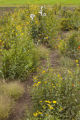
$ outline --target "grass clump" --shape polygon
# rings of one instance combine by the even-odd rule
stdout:
[[[19,99],[23,94],[24,92],[24,88],[22,84],[18,82],[11,82],[9,83],[5,83],[0,86],[0,91],[4,94],[14,99],[15,100]]]
[[[22,84],[18,82],[3,83],[1,81],[0,86],[0,120],[3,120],[8,118],[11,112],[11,111],[14,107],[16,100],[18,100],[24,93],[24,88]]]
[[[50,53],[50,49],[49,49],[42,45],[39,45],[37,51],[40,57],[40,59],[47,59],[48,58]]]
[[[11,109],[13,105],[13,103],[11,99],[7,96],[0,94],[0,119],[2,120],[8,118],[9,115],[11,111]]]

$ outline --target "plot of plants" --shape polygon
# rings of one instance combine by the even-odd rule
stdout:
[[[52,7],[44,6],[40,6],[33,5],[22,8],[16,8],[15,10],[8,12],[4,15],[0,17],[0,120],[12,120],[10,119],[17,120],[80,120],[80,9],[79,7],[75,8],[75,7],[70,8],[68,7],[64,7],[60,5],[50,6]]]

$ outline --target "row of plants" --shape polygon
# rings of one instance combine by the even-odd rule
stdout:
[[[77,10],[76,8],[74,9],[65,8],[60,6],[54,6],[51,8],[49,8],[45,6],[29,6],[31,7],[17,9],[13,12],[7,14],[0,19],[0,23],[1,27],[0,32],[0,53],[2,52],[3,59],[2,62],[2,71],[4,78],[9,78],[13,79],[17,78],[22,79],[26,79],[27,75],[34,69],[35,69],[38,64],[38,62],[40,58],[40,53],[38,49],[38,47],[39,49],[41,44],[45,45],[48,47],[53,48],[57,48],[63,53],[67,55],[72,54],[79,54],[79,52],[78,48],[80,48],[79,33],[80,22],[79,7]],[[72,33],[68,38],[67,36],[65,37],[63,33],[69,31],[74,30],[74,34],[72,31]],[[36,52],[38,51],[39,53]]]
[[[62,70],[59,66],[59,70],[56,71],[56,70],[50,67],[44,68],[42,68],[38,69],[37,74],[37,75],[33,77],[33,81],[34,83],[32,89],[31,87],[31,92],[33,104],[33,107],[31,111],[28,111],[27,109],[27,117],[26,115],[25,120],[79,120],[80,118],[80,96],[79,98],[80,90],[80,71],[79,62],[77,59],[74,63],[75,67],[71,69],[71,67],[69,68],[62,68]]]
[[[48,55],[49,51],[40,44],[40,45],[35,44],[35,43],[34,39],[33,39],[31,34],[33,21],[32,20],[30,17],[30,14],[28,9],[18,9],[20,10],[16,10],[13,14],[8,15],[4,18],[4,22],[2,19],[1,28],[2,26],[0,39],[0,45],[2,57],[2,77],[10,79],[17,79],[26,80],[30,73],[34,71],[39,64],[40,63],[40,59],[46,59]],[[7,21],[6,19],[7,17]]]
[[[17,9],[19,10],[15,10],[13,13],[9,13],[2,17],[1,16],[0,23],[0,28],[1,26],[0,33],[0,120],[6,120],[10,115],[15,106],[16,103],[19,98],[22,97],[25,91],[24,90],[24,85],[23,87],[22,83],[16,82],[10,82],[14,80],[18,81],[22,80],[21,81],[27,80],[30,74],[35,71],[40,62],[41,59],[47,59],[49,52],[50,51],[40,44],[38,45],[34,40],[32,37],[31,33],[32,29],[32,19],[30,18],[30,14],[28,9]]]

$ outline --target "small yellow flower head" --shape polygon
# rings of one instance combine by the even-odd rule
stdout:
[[[42,83],[39,81],[38,83],[34,83],[33,86],[33,87],[37,87],[38,86]]]
[[[39,80],[38,84],[42,83],[40,82]]]
[[[32,116],[37,117],[38,115],[38,113],[36,112],[32,114],[34,115]]]
[[[56,102],[58,101],[53,101],[54,104],[58,103]]]
[[[37,110],[37,112],[33,113],[33,116],[37,117],[37,116],[42,114],[43,113]]]
[[[69,74],[73,74],[72,73],[69,69],[68,72]]]
[[[42,113],[43,112],[38,112],[38,115],[41,115]]]
[[[59,73],[58,75],[59,79],[61,76]]]
[[[60,107],[60,111],[64,110],[62,109],[64,108]]]
[[[43,74],[47,71],[43,70],[42,73]]]
[[[35,80],[38,78],[36,77],[32,78]]]
[[[51,111],[53,108],[51,105],[50,107]]]
[[[58,74],[58,78],[62,80],[62,78],[60,74]]]
[[[50,101],[45,100],[45,102],[50,104],[52,102]]]
[[[41,106],[44,108],[42,109],[46,109],[45,105]]]
[[[55,86],[52,82],[52,87],[55,88]]]
[[[16,33],[16,37],[18,34],[19,33]]]
[[[47,81],[44,81],[45,84],[47,84]]]
[[[78,68],[79,66],[79,64],[75,64],[77,65]]]
[[[48,114],[45,115],[48,116]]]
[[[77,60],[74,61],[77,63],[79,63],[79,61]]]
[[[23,34],[25,33],[21,33],[21,36],[25,35]]]
[[[54,109],[49,103],[48,105],[50,110],[53,110]]]
[[[48,35],[47,37],[44,38],[47,39],[48,39]]]

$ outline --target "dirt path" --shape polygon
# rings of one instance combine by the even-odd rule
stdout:
[[[50,61],[51,67],[55,68],[59,65],[59,61],[60,57],[58,51],[54,50],[55,51],[51,51],[50,57]]]
[[[25,112],[28,106],[28,110],[29,108],[30,110],[32,105],[31,98],[29,91],[29,88],[32,84],[32,75],[27,82],[23,83],[25,90],[25,92],[23,96],[17,101],[16,102],[16,103],[8,119],[6,120],[22,120],[23,117],[24,119],[25,113]]]
[[[24,116],[26,114],[24,114],[28,104],[29,106],[30,104],[31,98],[29,94],[30,93],[26,91],[26,92],[22,98],[20,98],[16,104],[14,109],[10,115],[8,119],[9,120],[21,120]]]

